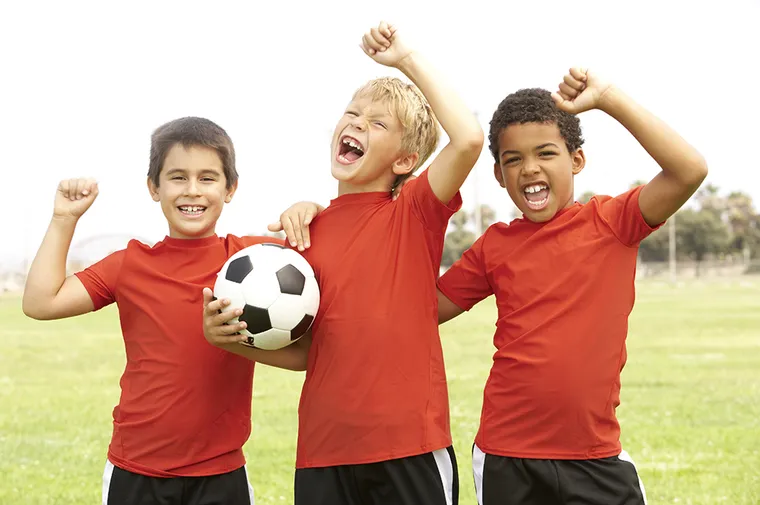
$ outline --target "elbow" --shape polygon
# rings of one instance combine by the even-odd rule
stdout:
[[[708,169],[706,161],[700,154],[696,153],[693,158],[688,160],[688,164],[682,166],[689,168],[687,169],[682,169],[678,178],[679,183],[684,186],[696,190],[703,182],[708,174]]]
[[[307,370],[307,362],[305,361],[302,363],[298,363],[293,369],[292,367],[292,371],[299,372],[303,372]]]
[[[22,300],[22,310],[24,315],[32,319],[39,320],[45,320],[49,319],[44,311],[40,310],[39,306],[30,301],[26,296]]]
[[[482,151],[484,143],[484,135],[482,129],[478,128],[460,140],[457,144],[459,149],[463,152],[470,153],[478,157]]]
[[[708,168],[706,160],[702,156],[698,156],[700,157],[694,162],[693,179],[692,183],[697,187],[701,185],[706,178],[708,174]]]

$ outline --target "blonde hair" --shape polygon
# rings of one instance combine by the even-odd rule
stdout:
[[[351,100],[361,97],[368,97],[374,101],[388,102],[404,129],[401,141],[401,149],[408,154],[418,153],[419,159],[411,172],[406,176],[401,176],[397,179],[396,184],[419,169],[435,150],[439,140],[439,133],[438,122],[428,102],[420,90],[412,84],[404,82],[398,78],[384,77],[369,81],[357,90]]]

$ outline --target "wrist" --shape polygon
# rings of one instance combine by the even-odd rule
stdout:
[[[51,224],[58,226],[69,227],[75,227],[79,219],[79,216],[65,215],[59,215],[54,213],[51,220]]]
[[[625,106],[629,99],[625,93],[614,85],[610,85],[600,96],[596,108],[604,112],[613,117]]]
[[[397,62],[394,66],[412,80],[412,75],[420,63],[421,59],[420,55],[416,51],[411,51]]]

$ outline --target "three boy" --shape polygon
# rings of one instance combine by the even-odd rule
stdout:
[[[271,354],[237,345],[239,325],[221,326],[235,314],[218,315],[226,301],[205,299],[204,330],[208,341],[251,360],[307,371],[300,407],[295,503],[457,503],[456,463],[451,447],[445,374],[437,326],[493,293],[500,311],[494,342],[498,349],[486,388],[481,423],[473,454],[478,503],[644,503],[643,489],[620,444],[615,409],[618,403],[628,315],[632,309],[636,251],[639,242],[683,205],[703,180],[707,170],[701,156],[665,125],[597,75],[573,68],[552,98],[543,90],[523,90],[507,97],[494,115],[489,136],[496,178],[525,216],[521,220],[492,226],[441,279],[436,282],[447,221],[462,203],[457,192],[479,155],[483,136],[473,116],[419,55],[408,48],[394,27],[383,23],[363,36],[362,49],[377,62],[400,69],[417,87],[392,79],[373,80],[356,92],[333,136],[331,172],[339,182],[339,195],[310,225],[317,242],[303,252],[317,272],[323,299],[311,338]],[[234,193],[236,179],[222,150],[203,141],[163,136],[154,134],[149,187],[169,221],[170,236],[152,249],[137,242],[73,277],[65,278],[65,255],[75,224],[98,193],[91,180],[59,186],[55,217],[31,270],[23,307],[30,316],[47,319],[77,315],[117,301],[129,357],[109,455],[113,480],[134,496],[161,483],[150,478],[239,474],[218,487],[235,489],[235,503],[248,503],[241,447],[248,433],[235,429],[217,442],[220,425],[250,424],[250,381],[253,363],[199,344],[199,316],[195,297],[177,310],[177,328],[159,319],[154,308],[184,290],[208,286],[228,255],[261,239],[216,238],[213,228],[223,205]],[[597,197],[584,206],[573,202],[573,179],[586,163],[576,114],[592,108],[602,109],[630,130],[664,170],[648,184],[614,198]],[[212,409],[177,433],[151,432],[147,425],[168,426],[191,407],[161,402],[178,396]],[[395,200],[391,193],[436,150],[436,115],[451,140],[420,178],[407,182]],[[213,398],[222,388],[206,374],[230,384],[230,372],[249,387],[223,398]],[[172,451],[193,429],[196,438],[192,461]],[[205,380],[187,382],[188,359]],[[182,344],[182,359],[165,359]]]

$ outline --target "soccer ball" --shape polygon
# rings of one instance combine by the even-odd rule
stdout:
[[[217,275],[213,291],[215,299],[227,298],[232,301],[224,310],[243,309],[242,315],[230,321],[231,325],[243,320],[248,326],[241,333],[248,338],[242,345],[269,350],[280,349],[299,339],[310,328],[319,307],[320,294],[313,270],[304,257],[295,251],[276,244],[264,243],[244,248],[230,257]]]

